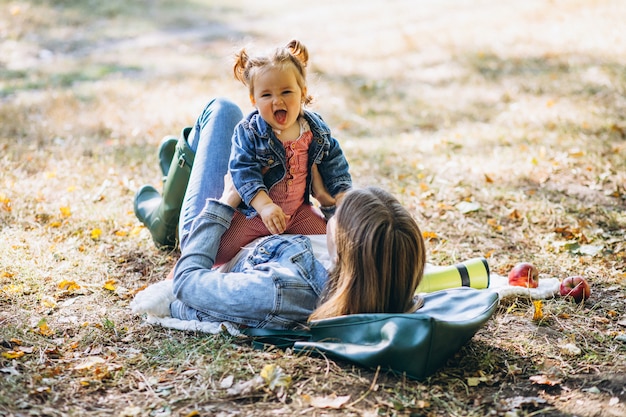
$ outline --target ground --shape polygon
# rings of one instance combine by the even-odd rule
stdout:
[[[17,416],[372,415],[421,416],[626,416],[626,311],[625,307],[626,247],[626,31],[622,30],[626,6],[621,0],[439,1],[320,1],[301,4],[285,1],[107,1],[0,1],[0,304],[0,416]],[[240,47],[265,48],[299,38],[310,49],[309,88],[315,99],[312,108],[322,114],[346,153],[356,185],[378,185],[395,194],[421,224],[431,263],[445,265],[479,256],[485,257],[494,273],[503,275],[520,260],[536,264],[542,278],[584,275],[592,285],[592,297],[580,305],[558,297],[542,300],[542,318],[533,319],[537,306],[525,296],[503,300],[493,318],[444,367],[424,381],[281,350],[255,350],[246,342],[226,335],[210,336],[148,326],[127,305],[138,290],[165,277],[179,253],[158,250],[132,212],[133,193],[145,183],[161,186],[156,151],[161,138],[191,124],[206,101],[217,94],[232,98],[246,111],[251,109],[246,89],[231,77],[232,54]],[[263,385],[248,392],[235,388],[256,378],[269,365],[292,382],[275,390]]]

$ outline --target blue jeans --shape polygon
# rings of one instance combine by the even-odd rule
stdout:
[[[223,191],[224,183],[224,176],[227,172],[234,128],[243,117],[242,111],[235,103],[223,98],[215,98],[208,103],[197,120],[188,138],[190,148],[195,152],[195,158],[188,185],[182,206],[179,225],[180,249],[184,250],[191,226],[191,224],[204,207],[207,198],[220,198]]]

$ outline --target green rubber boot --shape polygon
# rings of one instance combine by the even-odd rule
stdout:
[[[167,136],[163,138],[163,139],[159,147],[158,156],[160,168],[163,176],[163,183],[166,181],[169,171],[170,166],[175,154],[178,141],[178,137],[174,136]]]
[[[150,185],[145,185],[139,189],[134,198],[134,211],[136,216],[149,230],[156,246],[160,249],[174,249],[177,244],[177,232],[180,213],[194,159],[195,154],[188,145],[187,138],[192,128],[187,126],[182,131],[177,143],[163,186],[163,194],[161,195],[156,188]],[[162,153],[160,148],[159,157],[163,172]]]

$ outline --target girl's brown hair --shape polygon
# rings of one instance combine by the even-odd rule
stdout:
[[[354,189],[346,193],[336,213],[335,240],[337,257],[335,266],[330,274],[326,292],[321,304],[308,319],[313,320],[357,313],[400,313],[412,311],[415,291],[422,278],[426,260],[425,245],[421,232],[415,220],[405,208],[388,192],[376,187],[370,187],[363,189]]]
[[[235,62],[233,68],[234,77],[248,87],[250,96],[254,96],[254,79],[258,72],[270,67],[285,68],[291,66],[295,71],[296,80],[300,88],[304,94],[303,101],[305,105],[312,101],[312,97],[306,93],[307,89],[306,80],[306,68],[309,58],[307,48],[297,40],[292,40],[286,46],[277,48],[271,54],[250,57],[245,48],[241,49],[235,56]]]

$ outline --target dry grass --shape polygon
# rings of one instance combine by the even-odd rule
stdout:
[[[617,416],[626,413],[625,283],[626,273],[626,33],[622,28],[626,7],[620,0],[490,1],[323,1],[297,6],[288,1],[86,1],[0,1],[0,271],[0,416],[122,415],[127,416],[256,415],[542,415]],[[249,110],[246,91],[230,77],[230,56],[238,45],[271,46],[297,36],[311,49],[311,90],[317,98],[314,108],[324,115],[346,151],[357,184],[382,185],[403,200],[429,234],[430,261],[443,265],[476,256],[487,256],[494,272],[504,274],[521,259],[536,263],[544,276],[586,275],[595,293],[583,306],[556,299],[544,301],[544,321],[532,322],[533,304],[524,298],[506,301],[486,327],[439,372],[422,383],[321,358],[298,357],[287,351],[255,351],[247,343],[224,336],[206,336],[147,327],[129,312],[128,303],[135,291],[162,278],[178,255],[157,251],[132,213],[132,195],[141,184],[160,182],[155,149],[161,137],[192,123],[205,101],[213,95],[227,95]],[[223,382],[251,380],[266,364],[280,365],[293,380],[289,390],[228,394]],[[308,399],[350,396],[340,409],[316,409]],[[464,214],[455,206],[461,202],[478,203],[479,210]],[[553,386],[530,381],[537,374],[559,383]],[[562,347],[574,343],[582,352],[572,356]]]

